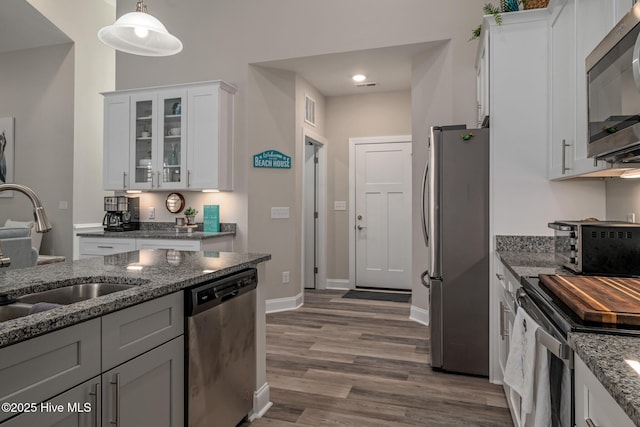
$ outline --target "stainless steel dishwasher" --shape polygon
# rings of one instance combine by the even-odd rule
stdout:
[[[186,393],[186,425],[190,427],[233,427],[242,421],[252,410],[256,371],[255,322],[257,275],[257,269],[248,269],[187,289],[185,297],[187,334],[185,363]]]

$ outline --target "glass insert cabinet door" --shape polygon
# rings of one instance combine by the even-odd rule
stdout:
[[[186,184],[187,176],[185,168],[186,160],[186,120],[184,120],[186,113],[186,92],[172,92],[159,94],[159,105],[161,109],[161,116],[160,129],[161,133],[158,156],[161,162],[158,169],[161,173],[158,176],[158,181],[160,188],[186,188]]]
[[[132,97],[132,109],[134,113],[134,122],[132,128],[134,135],[133,153],[131,157],[133,170],[130,186],[137,189],[151,189],[153,184],[154,166],[154,145],[153,141],[156,135],[156,124],[155,113],[156,105],[155,96],[151,94],[147,98],[143,95],[137,95]]]
[[[133,161],[131,188],[138,189],[153,190],[186,188],[187,177],[185,172],[186,156],[186,123],[184,119],[186,112],[186,91],[176,91],[174,92],[142,94],[132,97],[132,108],[134,112],[134,124],[132,128],[135,134],[131,157]]]

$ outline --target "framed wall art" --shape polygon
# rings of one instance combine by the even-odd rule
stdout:
[[[14,165],[14,151],[15,147],[14,136],[14,117],[2,117],[0,120],[0,184],[9,183],[14,183],[14,176],[15,172]],[[0,192],[0,197],[13,197],[13,191]]]

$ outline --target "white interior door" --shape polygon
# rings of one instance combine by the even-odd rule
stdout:
[[[400,142],[398,143],[386,143],[356,144],[355,149],[355,230],[355,249],[356,271],[355,284],[359,287],[366,287],[400,289],[411,289],[410,271],[411,247],[410,231],[411,223],[411,142]]]
[[[304,195],[303,221],[304,231],[304,288],[313,289],[317,287],[316,279],[318,271],[318,264],[317,260],[318,252],[318,152],[318,145],[309,139],[305,144]]]

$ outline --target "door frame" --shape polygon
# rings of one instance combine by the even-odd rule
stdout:
[[[400,143],[412,143],[412,135],[396,135],[394,136],[360,137],[349,138],[349,223],[348,227],[349,233],[349,289],[356,289],[356,254],[355,233],[352,231],[355,230],[355,198],[356,200],[355,188],[356,179],[355,172],[355,156],[356,146],[362,144]],[[409,262],[409,271],[411,271],[412,263],[410,257]]]
[[[317,255],[317,262],[318,272],[316,276],[316,289],[326,289],[326,223],[327,211],[326,206],[327,172],[327,156],[326,152],[327,142],[326,138],[303,126],[301,136],[301,149],[304,157],[305,148],[307,137],[318,143],[318,175],[317,179],[318,203],[317,242],[316,241]],[[307,196],[304,182],[302,186],[302,203],[300,227],[301,237],[301,255],[300,282],[301,292],[304,293],[305,289],[304,285],[305,275],[305,244],[304,211],[305,201]],[[302,181],[306,175],[306,162],[302,161]]]

